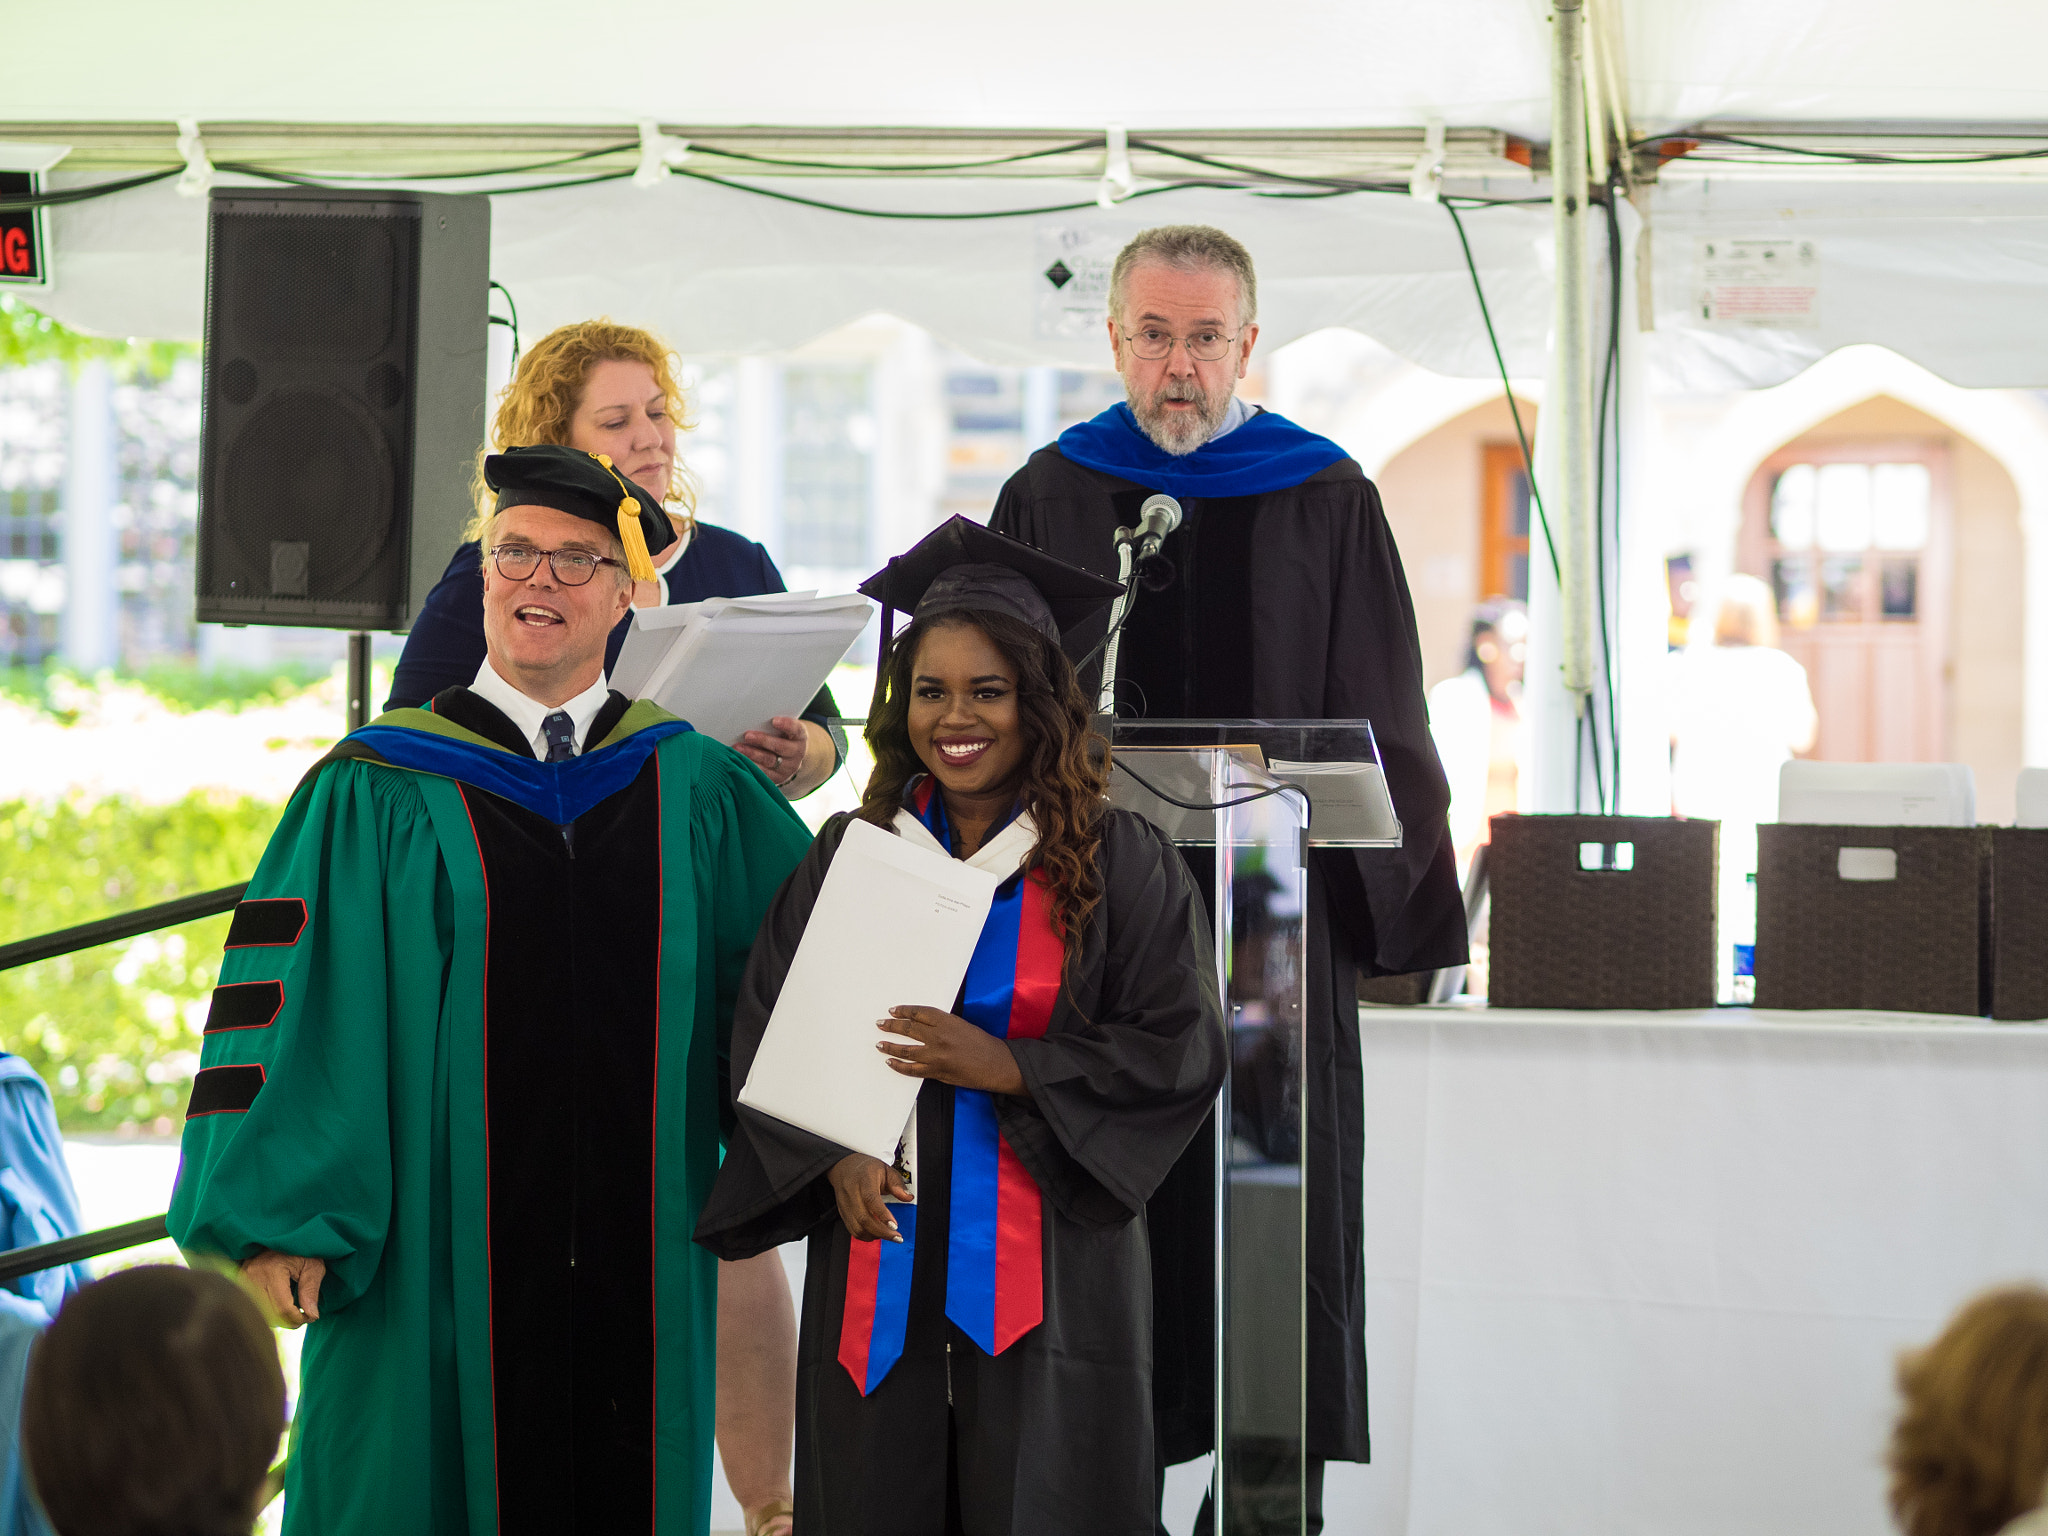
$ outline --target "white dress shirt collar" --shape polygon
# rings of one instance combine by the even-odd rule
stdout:
[[[585,735],[609,696],[607,679],[602,673],[589,688],[559,706],[550,706],[530,698],[496,672],[487,658],[482,665],[470,689],[505,714],[528,742],[536,758],[546,760],[546,741],[542,722],[558,708],[570,714],[576,751],[580,753]]]
[[[1226,411],[1223,421],[1207,441],[1213,442],[1227,435],[1247,422],[1258,412],[1258,408],[1250,405],[1233,394]]]

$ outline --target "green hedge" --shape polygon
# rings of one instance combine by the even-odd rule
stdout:
[[[0,1047],[25,1057],[48,1082],[66,1131],[135,1128],[164,1134],[177,1129],[197,1057],[207,999],[214,984],[228,920],[225,915],[0,973]],[[91,803],[0,802],[0,942],[13,941],[250,878],[283,806],[201,792],[169,805],[141,805],[114,797]]]

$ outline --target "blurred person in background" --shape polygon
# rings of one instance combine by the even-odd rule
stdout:
[[[57,1536],[242,1536],[251,1530],[269,1491],[266,1479],[286,1425],[285,1385],[274,1338],[254,1299],[225,1275],[154,1264],[123,1270],[78,1292],[66,1303],[31,1355],[22,1413],[21,1447],[30,1478]]]
[[[1784,763],[1815,744],[1818,720],[1804,668],[1780,649],[1776,603],[1771,589],[1755,576],[1728,576],[1711,600],[1693,613],[1689,646],[1666,657],[1666,699],[1671,723],[1673,811],[1683,816],[1720,821],[1720,966],[1726,994],[1734,945],[1754,943],[1755,905],[1752,881],[1757,865],[1757,824],[1777,820],[1779,770]]]
[[[1476,848],[1488,842],[1490,817],[1516,811],[1521,766],[1526,756],[1527,734],[1521,708],[1528,630],[1526,606],[1512,598],[1494,597],[1481,604],[1474,615],[1465,671],[1437,683],[1428,694],[1431,732],[1451,787],[1449,821],[1462,881]]]
[[[1990,1290],[1965,1305],[1930,1346],[1901,1356],[1896,1375],[1903,1402],[1888,1448],[1889,1502],[1903,1536],[2037,1536],[2048,1531],[2048,1512],[2041,1508],[2048,1479],[2048,1291],[2034,1284]]]

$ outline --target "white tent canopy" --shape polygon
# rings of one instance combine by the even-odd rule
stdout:
[[[976,178],[754,175],[703,146],[764,143],[762,124],[783,125],[782,158],[872,156],[906,125],[925,130],[891,158],[954,162],[1124,128],[1230,160],[1404,182],[1431,119],[1450,124],[1449,188],[1502,199],[1541,199],[1548,187],[1502,154],[1499,135],[1548,139],[1548,23],[1532,0],[1444,0],[1422,7],[1282,3],[1259,10],[1195,0],[1160,37],[1155,17],[1054,0],[1023,13],[924,3],[848,12],[808,0],[782,7],[674,7],[406,6],[378,0],[342,15],[241,5],[20,9],[7,23],[15,58],[60,60],[91,30],[92,66],[16,72],[0,135],[74,147],[49,180],[58,189],[179,163],[176,120],[194,120],[212,158],[315,172],[540,162],[568,148],[636,143],[642,120],[701,146],[682,166],[796,196],[894,211],[952,212],[1093,202],[1103,150],[1057,155]],[[1261,265],[1266,346],[1334,325],[1360,329],[1435,372],[1482,377],[1494,368],[1450,221],[1441,208],[1380,192],[1291,201],[1248,190],[1179,191],[1062,214],[957,222],[858,219],[678,175],[646,188],[629,181],[496,198],[493,265],[533,330],[599,311],[653,325],[689,353],[783,350],[875,309],[896,313],[993,362],[1097,362],[1101,343],[1042,276],[1063,241],[1098,248],[1152,222],[1213,220],[1246,237]],[[1655,326],[1643,356],[1659,381],[1682,387],[1767,386],[1844,344],[1880,341],[1961,385],[2048,385],[2048,306],[2020,301],[2048,276],[2048,164],[2016,161],[1972,171],[1778,170],[1685,158],[1636,196],[1652,232]],[[1595,29],[1612,38],[1636,136],[1713,121],[1941,123],[1978,132],[2048,133],[2047,10],[2013,0],[1975,0],[1930,26],[1897,0],[1697,5],[1636,0],[1594,12]],[[204,206],[168,182],[51,212],[55,284],[33,300],[65,322],[100,333],[196,337],[203,310]],[[1549,322],[1550,212],[1541,204],[1469,211],[1466,224],[1511,371],[1540,374]],[[1815,314],[1793,325],[1701,320],[1696,312],[1703,241],[1807,240],[1818,253]],[[1138,150],[1139,187],[1210,171]],[[635,164],[632,149],[549,173],[547,180]],[[498,153],[450,160],[447,145],[487,143]],[[599,67],[598,56],[654,62],[637,70]]]

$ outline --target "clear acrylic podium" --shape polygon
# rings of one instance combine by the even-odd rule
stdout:
[[[1180,846],[1214,849],[1214,886],[1210,897],[1231,1070],[1217,1103],[1216,1235],[1213,1283],[1216,1297],[1215,1455],[1211,1487],[1219,1536],[1270,1536],[1303,1531],[1306,1321],[1304,1124],[1308,848],[1399,846],[1401,837],[1368,721],[1119,720],[1110,725],[1114,763],[1110,800],[1153,821]]]

